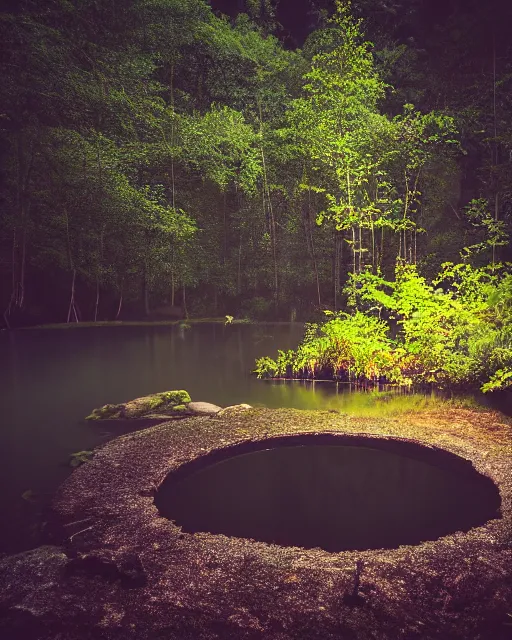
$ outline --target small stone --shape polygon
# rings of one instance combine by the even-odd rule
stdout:
[[[231,415],[237,413],[246,411],[253,408],[250,404],[243,404],[232,405],[220,410],[216,415],[216,417],[222,417],[226,415]]]
[[[190,402],[187,408],[191,411],[197,415],[214,415],[219,413],[222,409],[221,407],[207,402]]]

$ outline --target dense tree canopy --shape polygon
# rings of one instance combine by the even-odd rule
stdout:
[[[343,310],[358,297],[359,277],[392,278],[397,258],[432,279],[444,262],[497,266],[511,257],[509,244],[512,207],[511,53],[502,10],[454,0],[443,4],[442,16],[427,12],[426,1],[311,2],[311,31],[301,49],[291,49],[276,2],[239,2],[237,12],[227,18],[203,0],[22,0],[1,16],[0,154],[1,160],[0,280],[2,313],[7,326],[44,321],[92,320],[147,316],[164,305],[195,315],[235,315],[256,318],[310,318],[323,309]]]

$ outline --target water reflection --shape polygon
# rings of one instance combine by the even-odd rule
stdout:
[[[447,394],[437,390],[426,390],[422,392],[415,392],[408,388],[398,388],[390,386],[383,386],[378,389],[362,388],[351,384],[322,381],[286,381],[264,381],[272,388],[266,391],[267,406],[278,407],[293,407],[303,409],[313,409],[334,410],[355,415],[372,417],[381,416],[391,416],[406,412],[418,410],[434,409],[443,401],[452,398],[451,394]],[[472,396],[464,397],[458,396],[453,399],[460,406],[476,406],[477,402]]]

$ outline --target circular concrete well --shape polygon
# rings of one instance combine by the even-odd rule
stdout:
[[[71,566],[59,578],[40,554],[21,572],[16,558],[4,575],[4,601],[0,579],[0,606],[9,607],[18,626],[20,605],[46,611],[47,640],[60,636],[76,640],[119,638],[182,640],[256,639],[285,640],[448,638],[493,640],[508,637],[512,597],[512,426],[501,414],[463,410],[413,414],[391,419],[360,418],[323,411],[256,409],[233,415],[187,418],[123,436],[98,449],[93,458],[74,472],[60,488],[53,504],[55,535],[60,537]],[[18,597],[12,595],[13,574],[18,577]],[[33,594],[25,585],[36,581]]]
[[[276,438],[222,449],[195,459],[167,476],[155,496],[155,503],[162,516],[174,521],[187,533],[207,532],[308,549],[317,547],[332,552],[386,548],[390,549],[436,539],[457,531],[465,532],[498,516],[500,501],[498,489],[490,479],[477,472],[469,462],[449,452],[402,440],[319,434]]]

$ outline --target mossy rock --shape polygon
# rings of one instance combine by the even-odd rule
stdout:
[[[157,408],[159,412],[166,411],[175,411],[177,407],[183,407],[191,401],[190,395],[184,390],[172,390],[158,393],[134,399],[126,403],[117,405],[106,405],[96,409],[85,419],[90,420],[115,419],[127,419],[143,417],[149,413],[153,413]]]
[[[186,405],[184,404],[180,404],[172,407],[172,411],[176,413],[181,413],[188,412],[188,409]]]
[[[89,461],[94,454],[94,452],[89,450],[85,450],[73,453],[70,456],[69,464],[73,469]]]
[[[111,404],[108,404],[101,407],[94,409],[90,415],[86,417],[86,420],[116,419],[121,418],[125,405],[123,404],[119,404],[115,405]]]

